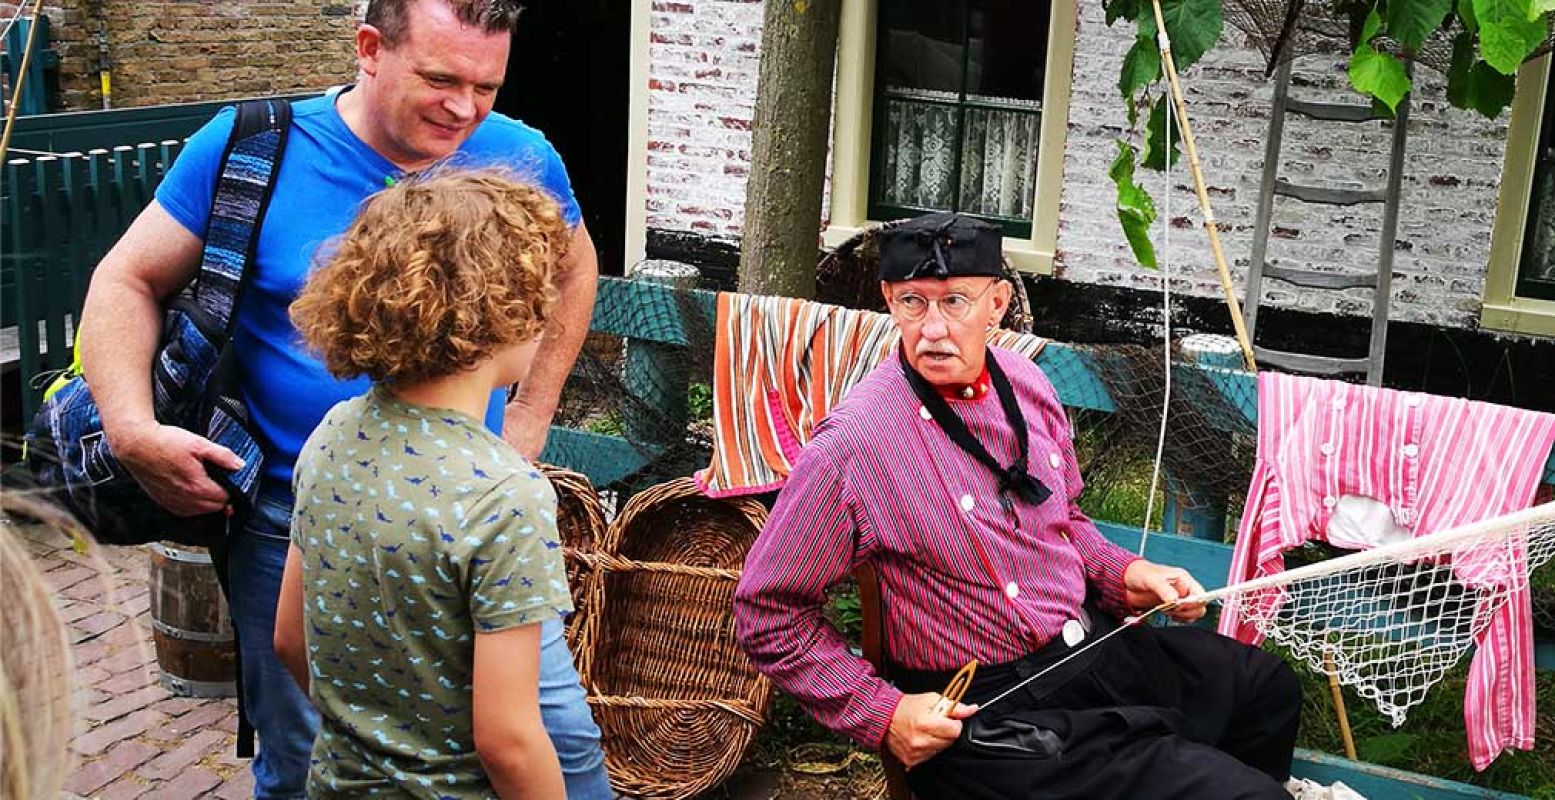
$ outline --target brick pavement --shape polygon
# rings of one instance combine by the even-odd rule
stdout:
[[[97,548],[93,554],[77,554],[66,540],[38,527],[15,526],[53,589],[69,631],[76,663],[78,732],[71,745],[77,759],[65,788],[72,795],[95,800],[191,800],[196,797],[235,800],[252,796],[252,780],[247,761],[233,758],[237,711],[233,700],[174,697],[159,684],[152,643],[147,582],[150,556],[142,548]]]
[[[46,579],[57,592],[60,611],[69,628],[76,670],[78,731],[71,745],[77,760],[65,787],[68,800],[193,800],[200,797],[233,800],[252,797],[252,778],[247,761],[233,757],[237,711],[234,700],[175,697],[160,686],[153,649],[147,583],[150,555],[142,548],[96,548],[92,554],[77,554],[66,540],[38,527],[6,525],[20,535]],[[709,800],[810,800],[841,796],[823,781],[787,776],[749,764],[727,782],[704,795]]]

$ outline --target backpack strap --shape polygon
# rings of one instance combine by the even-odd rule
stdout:
[[[247,466],[228,480],[241,495],[256,489],[258,477],[257,443],[236,420],[247,417],[235,380],[220,378],[229,371],[232,360],[229,346],[237,305],[252,280],[258,239],[282,160],[291,119],[290,103],[277,99],[259,99],[238,103],[235,122],[221,161],[206,230],[201,267],[191,289],[207,334],[225,363],[212,387],[212,416],[208,435],[239,453]],[[239,685],[236,756],[253,758],[255,737],[247,706],[243,699],[241,653],[234,631],[234,672]],[[209,548],[221,587],[230,604],[228,536],[214,537]]]
[[[258,99],[238,103],[235,123],[223,154],[206,229],[201,267],[194,285],[195,299],[211,327],[206,330],[218,350],[224,349],[232,333],[237,303],[249,283],[259,235],[283,156],[291,118],[290,104],[280,99]]]

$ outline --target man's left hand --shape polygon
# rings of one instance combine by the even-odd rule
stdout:
[[[1141,559],[1133,562],[1125,571],[1123,579],[1127,604],[1136,611],[1148,610],[1164,602],[1175,602],[1180,598],[1203,593],[1203,587],[1183,568],[1162,565]],[[1202,603],[1178,604],[1165,612],[1177,622],[1192,622],[1204,616],[1206,606]]]
[[[537,462],[546,442],[551,421],[551,415],[541,413],[521,401],[515,401],[507,404],[504,411],[503,438],[525,458],[532,463]]]

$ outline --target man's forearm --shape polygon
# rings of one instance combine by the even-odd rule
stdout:
[[[515,400],[547,417],[554,413],[563,387],[587,335],[597,290],[598,274],[597,254],[584,226],[580,223],[574,234],[573,250],[568,252],[565,268],[556,279],[559,299],[542,336],[541,344]]]

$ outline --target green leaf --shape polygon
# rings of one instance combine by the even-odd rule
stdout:
[[[1491,120],[1497,117],[1512,103],[1516,86],[1516,76],[1503,74],[1482,61],[1477,61],[1473,66],[1470,74],[1469,107]]]
[[[1396,113],[1397,104],[1408,92],[1411,86],[1410,79],[1403,65],[1390,54],[1380,52],[1367,45],[1358,46],[1349,63],[1348,73],[1352,84],[1361,93],[1376,97]]]
[[[1368,44],[1377,34],[1381,27],[1382,21],[1378,12],[1374,6],[1368,13],[1365,19],[1362,32],[1358,42],[1361,44]]]
[[[1511,104],[1516,84],[1515,77],[1502,74],[1475,56],[1472,38],[1467,32],[1460,32],[1453,40],[1452,57],[1447,75],[1446,97],[1454,107],[1475,111],[1490,119],[1496,118]]]
[[[1476,60],[1472,36],[1468,31],[1461,31],[1453,39],[1451,60],[1447,75],[1446,95],[1449,102],[1456,107],[1466,109],[1473,108],[1471,97],[1471,71]]]
[[[1119,81],[1119,90],[1123,97],[1130,98],[1140,89],[1156,81],[1161,75],[1160,54],[1152,37],[1139,37],[1124,58]]]
[[[1457,13],[1465,28],[1471,34],[1477,34],[1478,30],[1478,24],[1477,19],[1474,14],[1473,4],[1473,0],[1457,0]]]
[[[1139,0],[1106,0],[1104,5],[1106,18],[1106,23],[1110,28],[1118,19],[1136,20],[1140,15],[1141,8]]]
[[[1390,35],[1409,51],[1416,51],[1424,42],[1428,36],[1439,28],[1453,8],[1453,0],[1391,0],[1388,7],[1387,29]]]
[[[1181,141],[1181,130],[1174,128],[1171,143],[1170,153],[1167,152],[1166,130],[1167,116],[1170,112],[1170,101],[1163,95],[1157,101],[1152,109],[1146,125],[1146,135],[1145,150],[1140,165],[1147,169],[1162,171],[1167,168],[1169,159],[1171,165],[1175,165],[1180,158],[1179,145]]]
[[[1513,75],[1521,64],[1545,39],[1548,25],[1542,16],[1530,21],[1530,0],[1473,0],[1473,10],[1479,26],[1480,54],[1484,61],[1505,75]]]
[[[1156,217],[1156,210],[1152,199],[1148,193],[1134,181],[1135,155],[1132,146],[1122,140],[1117,140],[1118,153],[1108,173],[1118,189],[1117,212],[1125,236],[1137,261],[1143,266],[1153,269],[1157,268],[1156,255],[1149,234],[1150,228]]]
[[[1177,70],[1183,71],[1196,62],[1217,42],[1224,27],[1220,0],[1163,0],[1162,12]],[[1141,23],[1140,34],[1145,34],[1145,26]],[[1154,26],[1152,22],[1150,33],[1154,35]]]

